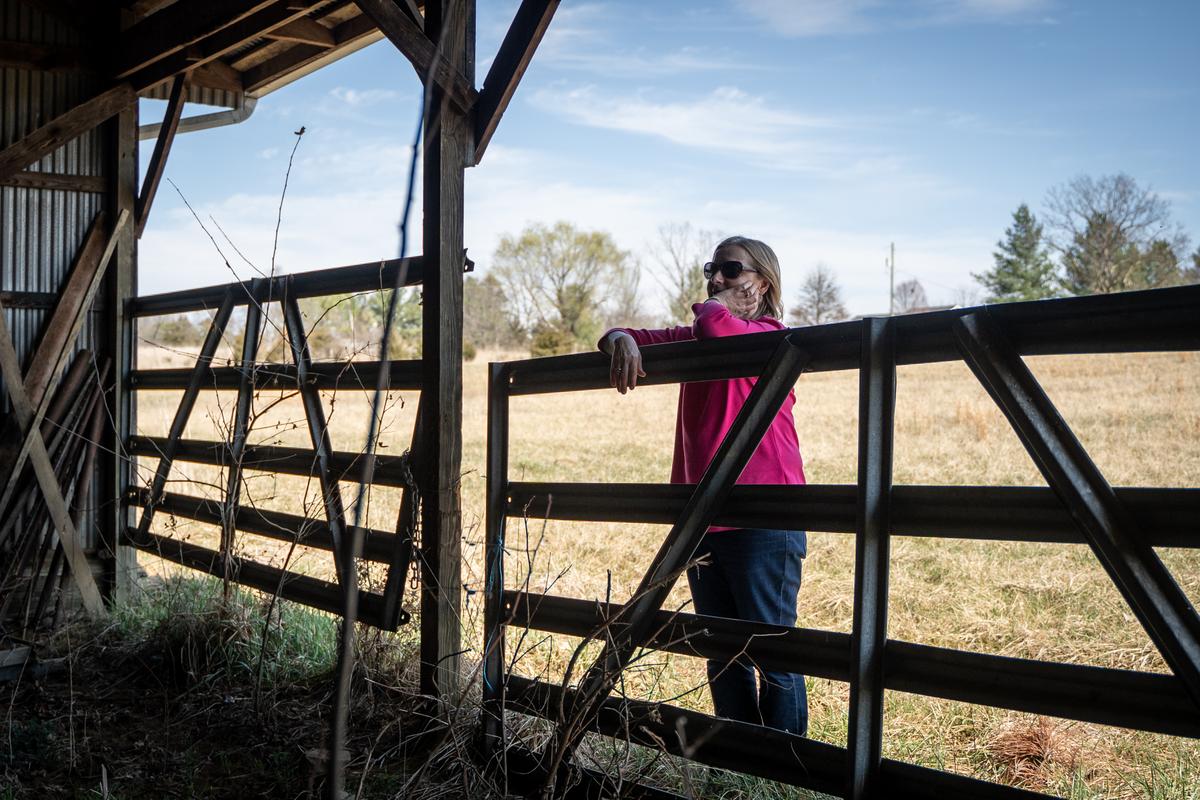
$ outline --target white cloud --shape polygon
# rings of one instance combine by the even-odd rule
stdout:
[[[688,75],[699,72],[761,70],[761,66],[739,59],[727,47],[715,46],[702,48],[694,46],[665,47],[660,44],[630,48],[627,43],[627,35],[616,30],[613,21],[629,14],[630,9],[615,9],[599,4],[572,5],[560,8],[539,46],[535,62],[557,71],[566,69],[582,71],[608,79],[617,78],[643,78]]]
[[[366,107],[397,98],[398,94],[394,90],[378,89],[359,90],[339,86],[331,90],[329,94],[334,99],[354,108],[361,108]]]
[[[871,147],[847,144],[847,131],[862,122],[848,119],[811,115],[772,105],[764,97],[751,95],[736,88],[723,87],[695,100],[655,101],[645,93],[603,95],[591,86],[568,90],[545,89],[532,94],[531,102],[545,112],[561,115],[577,123],[594,127],[656,136],[681,145],[740,156],[755,165],[833,175],[894,172],[900,165],[899,156]]]
[[[1051,4],[1051,0],[920,0],[902,6],[878,0],[738,0],[738,5],[745,11],[761,20],[766,28],[782,36],[797,37],[864,34],[889,29],[1000,22],[1034,22],[1040,24],[1052,24],[1053,20],[1039,14]]]

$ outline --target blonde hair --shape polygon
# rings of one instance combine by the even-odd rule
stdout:
[[[752,264],[767,281],[767,289],[760,301],[756,317],[769,316],[782,320],[784,315],[781,288],[781,275],[778,257],[770,246],[762,241],[742,236],[730,236],[720,242],[714,250],[729,246],[738,246],[745,250],[753,262]]]

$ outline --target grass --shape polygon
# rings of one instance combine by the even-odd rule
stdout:
[[[1002,655],[1163,672],[1162,660],[1086,546],[979,542],[904,537],[893,540],[888,634],[893,638]],[[886,711],[885,756],[1078,798],[1117,797],[1194,800],[1200,785],[1200,744],[1194,741],[1077,723],[1040,720],[1030,715],[888,692]],[[1031,358],[1030,365],[1111,484],[1124,486],[1200,487],[1200,357],[1195,353]],[[642,387],[624,398],[611,391],[515,398],[512,405],[510,475],[515,480],[661,482],[669,473],[675,414],[675,387]],[[939,484],[1045,485],[1040,475],[985,392],[961,363],[901,367],[899,371],[894,470],[896,483]],[[562,522],[528,522],[530,541],[544,537],[526,576],[524,562],[525,520],[512,520],[509,534],[511,586],[528,578],[532,589],[585,598],[603,598],[611,581],[614,601],[628,598],[666,531],[665,526]],[[854,483],[857,451],[857,375],[849,373],[803,375],[797,386],[797,428],[810,482]],[[799,601],[799,625],[840,631],[852,627],[853,537],[813,531]],[[462,502],[465,580],[470,590],[481,587],[486,358],[465,365]],[[710,712],[701,661],[659,654],[629,683],[629,694],[649,698],[683,694],[679,704]],[[247,491],[264,506],[319,516],[315,486],[306,479],[254,474]],[[847,697],[845,684],[809,679],[813,737],[844,744]],[[364,398],[342,391],[330,413],[331,436],[337,449],[357,449],[363,436]],[[298,402],[293,398],[261,418],[255,441],[306,446]],[[567,637],[552,637],[530,648],[516,671],[552,678],[559,677],[575,643]],[[146,392],[139,394],[139,425],[143,433],[164,434],[179,393]],[[187,435],[210,439],[232,407],[233,393],[209,393],[198,405]],[[416,397],[394,396],[383,441],[393,452],[402,452],[410,436]],[[1160,549],[1160,555],[1193,601],[1200,600],[1200,552]],[[394,525],[398,492],[375,491],[368,519],[386,530]],[[205,526],[162,519],[155,526],[211,546],[215,532]],[[218,470],[182,464],[174,476],[210,484],[187,490],[219,492]],[[292,566],[310,574],[330,575],[329,555],[300,548]],[[242,535],[243,553],[280,564],[280,544]],[[480,615],[476,595],[469,597],[464,641],[478,648]],[[757,796],[765,787],[731,776],[720,796]],[[680,585],[669,601],[675,608],[687,605],[686,587]],[[787,797],[806,795],[772,788]]]

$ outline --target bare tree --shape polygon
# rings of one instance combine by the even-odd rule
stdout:
[[[896,313],[907,313],[927,308],[929,304],[925,291],[918,280],[914,278],[895,285],[895,307]]]
[[[640,264],[627,257],[620,264],[614,265],[609,276],[606,300],[604,304],[606,324],[611,327],[647,327],[651,322],[642,303],[642,268]]]
[[[715,246],[722,238],[720,234],[712,231],[694,228],[689,222],[676,222],[659,226],[657,243],[651,247],[658,267],[650,273],[667,292],[667,316],[670,323],[687,324],[691,319],[691,304],[704,300],[706,282],[702,273],[703,264],[708,261]]]
[[[797,296],[797,304],[789,310],[789,322],[794,325],[817,325],[842,320],[849,316],[843,302],[841,290],[837,283],[833,270],[825,262],[820,262],[807,273]]]
[[[1170,203],[1149,189],[1140,186],[1127,173],[1098,177],[1080,176],[1063,185],[1051,188],[1046,201],[1046,217],[1050,244],[1062,257],[1064,289],[1076,294],[1119,291],[1144,286],[1143,258],[1155,240],[1170,241],[1178,254],[1187,251],[1182,233],[1170,221]]]

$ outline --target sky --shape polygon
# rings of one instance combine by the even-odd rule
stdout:
[[[570,222],[581,229],[605,231],[642,266],[646,310],[662,314],[662,292],[652,275],[658,227],[672,222],[765,240],[781,257],[785,301],[792,303],[805,274],[820,262],[833,268],[851,314],[887,312],[888,248],[896,244],[896,282],[917,278],[933,304],[978,301],[980,288],[971,276],[992,266],[992,252],[1021,202],[1040,213],[1048,190],[1077,176],[1125,172],[1166,199],[1193,244],[1200,241],[1200,160],[1195,157],[1200,121],[1200,50],[1195,43],[1200,7],[1194,0],[717,0],[604,1],[563,0],[482,161],[466,174],[465,241],[478,273],[487,273],[499,239],[534,223]],[[264,97],[247,122],[178,137],[140,247],[139,292],[145,294],[244,279],[257,268],[289,272],[394,258],[421,86],[410,64],[385,39]],[[477,86],[481,82],[518,4],[514,0],[478,0]],[[288,163],[301,126],[275,247],[276,218]],[[421,252],[419,192],[408,253]],[[164,102],[142,100],[143,123],[161,118]],[[186,204],[184,197],[224,251],[228,266]],[[142,143],[141,164],[148,163],[153,140]],[[213,110],[188,106],[185,115]]]

